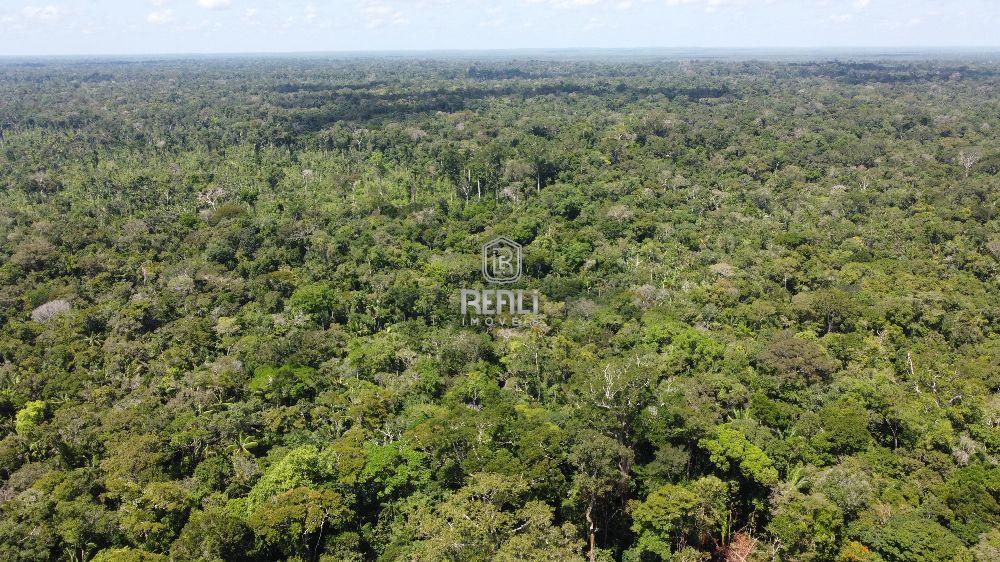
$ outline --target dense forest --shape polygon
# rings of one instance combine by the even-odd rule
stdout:
[[[378,57],[0,61],[0,560],[133,561],[694,561],[997,562],[1000,549],[1000,63],[980,59],[706,60],[382,56]],[[511,288],[538,291],[540,321],[523,327],[463,325],[457,309],[461,287],[483,287],[481,245],[501,235],[523,246],[523,275]]]

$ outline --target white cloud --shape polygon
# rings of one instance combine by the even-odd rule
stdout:
[[[232,0],[197,0],[197,4],[201,7],[205,9],[209,9],[213,10],[220,9],[228,9],[232,4]]]
[[[370,29],[379,28],[389,24],[394,25],[402,25],[408,23],[408,20],[403,12],[380,0],[365,0],[362,12],[368,22],[366,26]]]
[[[703,5],[706,11],[714,11],[721,7],[729,5],[741,5],[746,3],[746,0],[666,0],[666,4],[669,6],[692,5]]]
[[[518,0],[518,4],[523,7],[537,6],[545,4],[552,8],[562,9],[595,6],[601,4],[605,4],[608,0]]]
[[[333,27],[335,22],[326,11],[312,2],[308,2],[304,6],[298,7],[303,11],[285,16],[277,25],[282,30],[289,30],[297,27],[308,26],[320,29],[324,29]],[[254,9],[251,15],[249,10],[243,19],[248,22],[255,23],[262,23],[266,24],[271,23],[266,16],[261,20],[258,10]]]
[[[485,19],[479,23],[480,27],[496,29],[506,28],[507,26],[506,21],[503,17],[499,17],[494,19]]]
[[[65,9],[60,6],[50,4],[42,7],[32,6],[27,6],[23,7],[20,13],[23,18],[28,21],[46,23],[56,21],[65,15]]]
[[[871,0],[854,0],[853,5],[855,8],[860,9],[864,9],[868,7],[871,3]]]
[[[203,33],[220,31],[224,26],[222,22],[215,21],[215,22],[206,19],[196,23],[190,23],[174,27],[175,31],[193,33],[199,32]]]
[[[168,24],[174,20],[172,9],[166,9],[150,12],[146,18],[147,22],[156,25]]]
[[[598,4],[601,0],[557,0],[553,2],[553,6],[557,8],[574,8],[579,7],[592,6]]]

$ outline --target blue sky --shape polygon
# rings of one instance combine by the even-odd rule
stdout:
[[[295,0],[280,2],[253,0],[0,0],[0,55],[209,53],[320,51],[598,47],[773,47],[1000,46],[1000,0],[498,0]]]

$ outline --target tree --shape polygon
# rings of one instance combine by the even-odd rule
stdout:
[[[789,497],[781,498],[773,512],[773,516],[766,529],[778,539],[783,559],[804,561],[833,559],[837,552],[843,525],[842,515],[837,507],[820,494],[805,495],[797,492],[792,492]]]
[[[219,507],[210,507],[192,512],[176,540],[172,543],[169,550],[171,558],[180,561],[208,560],[213,561],[243,559],[248,560],[254,558],[255,550],[253,543],[253,535],[250,527],[239,518]]]
[[[301,486],[274,495],[257,505],[247,521],[268,550],[277,552],[286,557],[300,557],[316,559],[326,538],[338,530],[348,521],[351,513],[340,494],[331,490],[316,490]]]
[[[471,475],[466,485],[432,508],[421,508],[411,519],[416,538],[408,558],[414,560],[439,560],[443,558],[473,561],[486,560],[523,561],[542,559],[567,562],[581,559],[578,553],[580,546],[574,527],[567,523],[560,526],[554,524],[552,508],[537,500],[528,500],[529,490],[528,483],[521,478],[481,472]]]
[[[104,550],[96,554],[91,560],[91,562],[166,562],[170,559],[166,556],[142,550],[129,548],[115,548]]]
[[[179,533],[190,511],[196,504],[196,499],[192,491],[178,482],[154,482],[147,485],[137,499],[122,508],[120,523],[122,529],[131,542],[154,552],[166,551],[170,544]]]
[[[45,419],[47,406],[45,401],[39,400],[26,403],[24,407],[17,412],[15,419],[15,431],[21,435],[28,435]]]
[[[997,559],[1000,555],[1000,529],[994,529],[982,534],[979,541],[971,550],[975,562],[985,562]]]
[[[968,545],[974,544],[982,534],[1000,527],[1000,468],[976,463],[954,471],[947,481],[937,489],[938,498],[945,503],[950,511],[948,524],[950,529]]]
[[[631,466],[633,458],[632,452],[611,438],[592,431],[583,433],[569,454],[569,460],[574,469],[569,499],[581,510],[586,525],[588,561],[593,562],[597,559],[597,550],[596,537],[599,523],[598,512],[602,502],[613,496],[615,492],[620,492],[628,480],[628,472],[623,472],[622,467]]]
[[[722,550],[728,539],[730,519],[728,504],[728,486],[716,477],[708,476],[683,485],[667,484],[653,491],[641,502],[633,500],[629,504],[629,511],[633,519],[632,530],[638,536],[635,549],[638,554],[649,553],[657,556],[664,560],[672,560],[672,553],[681,551],[690,544],[700,548],[710,547],[716,551]]]
[[[352,471],[356,459],[348,458],[333,447],[321,450],[311,445],[303,445],[289,451],[266,470],[246,496],[244,504],[244,511],[248,516],[256,513],[260,506],[294,489],[303,488],[310,493],[321,485],[337,483],[348,471]],[[309,494],[301,491],[288,497],[296,501]],[[324,501],[330,499],[323,496]]]
[[[723,472],[728,473],[737,468],[739,474],[749,481],[765,487],[773,486],[778,480],[778,474],[770,458],[758,447],[749,441],[743,433],[738,430],[726,425],[717,426],[714,436],[700,441],[698,445],[709,452],[711,462]]]
[[[923,518],[915,514],[900,514],[890,518],[888,522],[881,528],[866,529],[864,542],[885,559],[903,562],[943,562],[947,561],[962,562],[971,562],[972,557],[960,540],[937,522]]]
[[[287,364],[280,367],[261,367],[257,369],[249,383],[249,389],[261,395],[266,399],[278,404],[289,405],[294,404],[299,400],[313,395],[318,385],[317,376],[315,370],[309,367],[294,367]]]
[[[822,346],[815,342],[797,337],[787,331],[777,334],[760,356],[759,360],[762,366],[778,375],[784,383],[793,386],[816,383],[826,378],[840,366],[838,361],[830,356]]]
[[[148,484],[164,480],[166,476],[163,465],[167,457],[159,440],[155,435],[147,434],[125,435],[119,440],[110,444],[113,454],[108,455],[101,463],[101,468],[104,473],[104,485],[112,496],[127,500],[133,500],[139,496]]]
[[[840,401],[823,407],[819,412],[820,422],[822,430],[814,439],[819,449],[828,451],[834,454],[847,454],[867,449],[873,441],[872,436],[868,429],[869,413],[863,406],[855,402],[847,401]]]
[[[993,559],[998,519],[995,451],[1000,450],[1000,309],[997,305],[1000,117],[996,57],[843,61],[556,57],[478,59],[393,57],[129,61],[0,61],[0,560],[158,559],[343,561],[429,559],[690,561],[776,559],[866,561]],[[523,244],[523,274],[510,288],[538,291],[542,317],[530,327],[457,323],[457,289],[481,284],[481,243],[502,234]]]

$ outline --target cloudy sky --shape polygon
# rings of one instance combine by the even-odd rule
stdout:
[[[494,0],[296,0],[284,1],[244,0],[51,0],[0,0],[0,55],[65,54],[130,54],[387,50],[600,47],[681,47],[1000,46],[1000,0]]]

